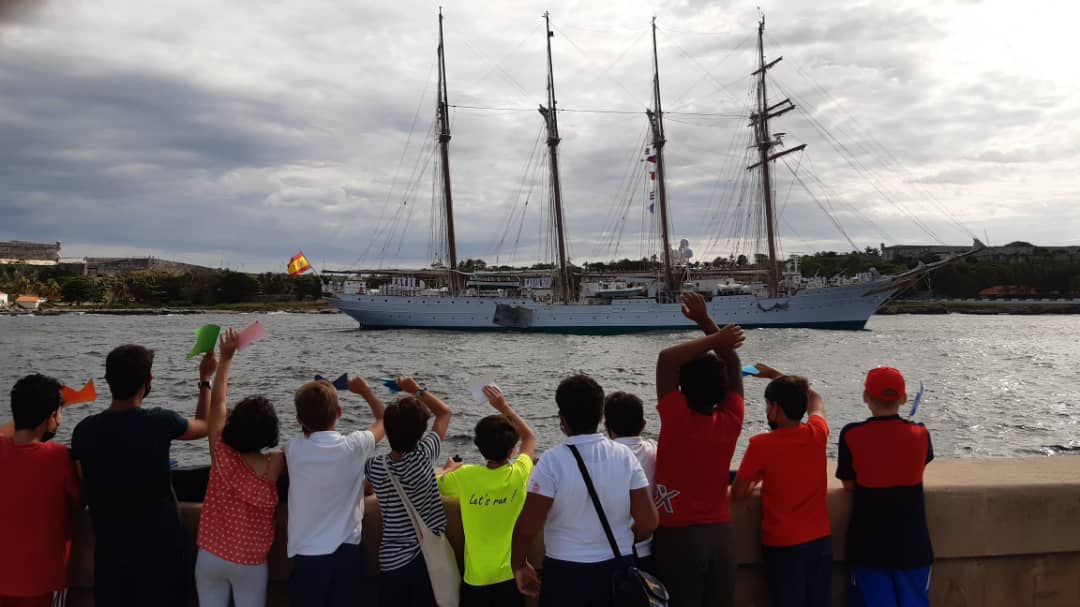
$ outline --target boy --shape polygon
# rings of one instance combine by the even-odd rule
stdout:
[[[151,390],[154,352],[139,345],[122,345],[110,352],[106,359],[106,378],[112,397],[110,408],[85,418],[75,428],[72,437],[72,454],[85,485],[86,498],[95,535],[94,600],[96,605],[123,607],[130,605],[184,605],[184,591],[182,559],[184,534],[171,481],[169,451],[172,440],[199,440],[207,435],[206,416],[210,400],[210,380],[216,368],[216,358],[212,352],[203,357],[199,367],[198,400],[194,419],[187,419],[172,410],[141,407]]]
[[[535,450],[535,435],[531,428],[508,404],[500,389],[489,385],[483,389],[489,403],[499,414],[485,417],[475,425],[474,442],[487,462],[485,466],[465,465],[449,461],[445,473],[437,479],[441,494],[459,499],[465,538],[465,571],[460,593],[460,607],[511,607],[524,605],[524,598],[517,590],[510,564],[511,540],[515,522],[524,504],[527,483],[533,467]],[[518,440],[521,451],[511,463]]]
[[[383,522],[382,535],[378,553],[380,570],[379,604],[384,607],[434,607],[435,599],[425,560],[422,555],[416,532],[403,503],[390,479],[390,473],[399,481],[413,506],[428,528],[434,533],[445,534],[447,523],[434,470],[452,415],[451,409],[437,397],[423,388],[413,378],[405,377],[396,379],[397,385],[408,394],[387,407],[385,415],[386,433],[392,452],[368,459],[365,468],[367,476],[376,493]],[[434,419],[430,432],[426,424],[432,415]]]
[[[284,449],[289,473],[287,556],[293,560],[293,570],[290,582],[290,603],[293,607],[356,604],[362,600],[362,584],[365,574],[363,551],[360,544],[363,514],[364,464],[374,453],[376,445],[384,436],[384,407],[363,378],[355,377],[349,380],[349,390],[363,397],[369,406],[375,421],[367,430],[343,434],[337,430],[337,423],[343,414],[334,385],[324,380],[308,382],[298,389],[294,397],[297,419],[304,433],[289,440]]]
[[[656,384],[661,424],[656,471],[656,502],[660,520],[654,536],[653,552],[658,574],[670,592],[670,607],[727,607],[734,603],[735,554],[728,495],[729,468],[743,420],[743,390],[740,360],[735,351],[745,341],[741,328],[730,324],[721,331],[708,315],[704,300],[700,294],[688,292],[682,295],[684,315],[698,324],[707,336],[669,347],[661,352],[657,361]]]
[[[11,407],[13,422],[0,427],[0,517],[4,525],[3,540],[4,550],[0,551],[0,605],[16,605],[20,607],[48,607],[63,603],[71,536],[71,514],[80,508],[80,489],[68,447],[49,441],[62,421],[61,383],[50,377],[34,373],[18,380],[11,390]]]
[[[643,411],[644,407],[640,397],[626,392],[618,391],[604,396],[604,423],[608,436],[613,440],[630,448],[639,462],[649,482],[649,495],[655,495],[655,474],[657,451],[656,441],[641,437],[646,424]],[[650,573],[655,573],[655,564],[652,555],[652,537],[635,544],[635,552],[638,558],[637,567]]]
[[[784,375],[769,366],[758,364],[759,377],[771,380],[765,391],[766,415],[771,432],[752,437],[742,460],[732,492],[732,498],[747,497],[756,485],[763,482],[761,493],[763,562],[771,602],[774,607],[825,607],[831,604],[832,540],[826,499],[827,489],[827,471],[826,450],[828,431],[823,400],[803,377]],[[807,423],[802,423],[803,415],[808,415]]]
[[[847,560],[851,568],[851,604],[857,606],[927,606],[930,572],[933,556],[926,518],[923,485],[924,466],[933,459],[933,449],[929,434],[924,425],[899,418],[899,409],[907,398],[904,378],[894,367],[877,367],[866,376],[863,399],[874,416],[863,422],[848,424],[840,434],[837,475],[853,498],[847,545]]]

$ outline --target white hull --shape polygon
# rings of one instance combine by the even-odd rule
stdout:
[[[340,295],[330,299],[330,303],[358,321],[363,329],[410,328],[476,330],[517,330],[574,333],[620,333],[654,330],[679,330],[696,328],[682,315],[680,303],[662,304],[650,299],[615,300],[605,304],[544,304],[520,298],[452,297],[423,297],[380,295]],[[719,325],[733,323],[748,327],[793,327],[861,329],[873,313],[897,291],[888,278],[840,287],[806,290],[788,297],[767,299],[748,294],[716,297],[708,304],[709,313]],[[496,309],[500,304],[524,311],[529,320],[526,325],[509,326],[495,323]]]

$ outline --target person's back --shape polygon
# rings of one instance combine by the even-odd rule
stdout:
[[[486,460],[486,465],[462,465],[451,461],[447,463],[446,472],[438,477],[439,490],[444,495],[458,498],[465,538],[465,570],[460,595],[460,607],[511,607],[524,604],[514,581],[510,562],[513,528],[524,504],[527,484],[533,465],[535,437],[530,427],[510,407],[498,388],[489,385],[484,390],[489,402],[500,414],[488,416],[479,421],[474,430],[474,442]],[[514,458],[514,450],[520,438],[522,451]]]
[[[877,605],[888,596],[894,605],[928,605],[928,592],[933,554],[926,518],[923,479],[925,465],[933,459],[933,450],[928,431],[923,425],[899,418],[898,409],[906,400],[905,382],[897,369],[878,367],[868,374],[864,391],[864,400],[874,415],[865,421],[849,424],[840,432],[837,475],[844,483],[845,489],[852,492],[852,509],[847,541],[846,558],[852,569],[853,592],[852,597],[854,605]]]
[[[656,369],[656,387],[661,425],[658,443],[655,498],[659,515],[659,526],[654,536],[654,552],[658,574],[667,586],[673,607],[727,606],[734,603],[735,554],[728,493],[729,467],[742,424],[744,411],[741,366],[736,350],[745,339],[739,326],[730,325],[720,330],[708,315],[703,297],[695,292],[682,293],[684,315],[698,324],[707,336],[668,347],[658,355]]]
[[[410,378],[399,378],[396,383],[408,394],[386,408],[385,426],[392,453],[374,457],[366,463],[366,473],[377,497],[382,518],[382,536],[379,548],[380,585],[379,604],[388,607],[434,607],[435,600],[426,562],[423,557],[415,528],[391,478],[396,479],[412,506],[428,528],[434,533],[445,534],[447,521],[438,488],[434,469],[452,414],[448,406]],[[434,417],[431,431],[427,430],[428,417]]]
[[[512,544],[511,563],[519,590],[527,596],[539,596],[541,607],[603,607],[612,605],[612,577],[624,570],[635,542],[647,539],[656,527],[656,511],[649,493],[648,481],[641,466],[629,448],[608,439],[597,431],[603,414],[604,392],[589,376],[578,375],[563,379],[555,393],[562,428],[567,437],[563,443],[545,452],[533,470],[523,511],[516,524]],[[527,556],[535,538],[543,532],[545,554],[542,585]],[[600,523],[599,513],[591,498],[575,452],[579,455],[590,478],[613,536],[614,548]]]
[[[291,605],[336,605],[359,601],[362,595],[363,552],[360,545],[362,532],[364,467],[383,436],[383,406],[362,378],[353,378],[349,385],[350,391],[360,394],[371,408],[375,421],[369,430],[341,434],[335,427],[342,414],[336,389],[327,381],[309,382],[296,391],[294,402],[303,434],[290,439],[284,449],[289,474],[287,555],[293,559],[293,575],[290,581]]]
[[[170,410],[141,407],[143,400],[150,392],[153,352],[140,346],[129,345],[115,348],[106,359],[106,373],[113,399],[109,409],[86,418],[77,425],[72,436],[72,453],[85,484],[86,499],[95,533],[95,602],[110,605],[182,604],[183,588],[180,571],[183,547],[183,531],[171,482],[169,451],[172,440],[203,438],[206,434],[205,417],[209,402],[209,379],[217,366],[213,353],[208,354],[200,365],[199,399],[195,419],[187,419]]]
[[[31,375],[18,380],[11,392],[13,423],[0,427],[0,522],[3,526],[3,548],[0,552],[0,606],[9,603],[28,606],[52,606],[54,594],[63,591],[67,584],[67,568],[71,536],[71,515],[80,503],[80,488],[68,447],[49,441],[61,421],[61,383],[47,376]]]
[[[752,493],[754,486],[761,482],[762,521],[761,526],[762,559],[771,602],[774,607],[824,607],[831,604],[832,550],[831,530],[826,498],[828,482],[826,452],[828,431],[823,400],[803,377],[784,375],[769,367],[759,364],[759,377],[772,380],[765,391],[766,415],[771,431],[751,438],[732,488],[732,498],[743,498]],[[808,415],[808,422],[802,423],[803,415]]]
[[[605,395],[604,404],[604,423],[608,436],[614,441],[629,448],[643,469],[649,484],[649,495],[655,495],[655,477],[658,445],[656,441],[640,436],[646,425],[643,402],[635,395],[620,391]],[[639,568],[651,573],[655,572],[655,562],[652,556],[652,537],[635,544],[635,553],[638,558],[637,564]]]

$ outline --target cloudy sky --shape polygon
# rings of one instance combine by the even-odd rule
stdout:
[[[149,255],[253,271],[279,268],[299,248],[319,267],[423,265],[430,261],[432,186],[431,144],[437,4],[428,2],[137,0],[0,0],[0,239],[64,241],[64,255]],[[1080,86],[1075,29],[1080,10],[1067,1],[816,1],[778,0],[759,4],[767,17],[766,55],[785,58],[770,74],[770,97],[792,96],[799,108],[776,121],[773,130],[786,132],[785,145],[809,144],[776,167],[780,231],[789,254],[890,243],[969,243],[973,233],[998,244],[1020,239],[1042,244],[1080,244]],[[542,11],[551,10],[558,99],[561,111],[563,186],[573,256],[578,261],[608,256],[617,238],[619,257],[642,253],[642,149],[652,76],[649,19],[656,14],[668,137],[669,190],[674,236],[688,239],[700,258],[727,255],[738,247],[739,197],[746,130],[745,112],[759,5],[692,0],[649,2],[447,2],[444,6],[450,103],[454,104],[451,154],[460,256],[529,263],[544,258],[541,172],[528,169],[542,121],[535,108],[546,99]]]

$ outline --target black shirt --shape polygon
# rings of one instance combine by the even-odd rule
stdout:
[[[182,533],[176,499],[170,480],[169,454],[170,442],[186,432],[188,421],[173,411],[157,408],[136,408],[124,411],[107,410],[84,419],[75,428],[72,438],[72,455],[81,465],[84,478],[85,493],[96,537],[95,558],[100,566],[102,560],[121,561],[151,567],[169,560],[181,550]]]
[[[842,480],[855,482],[852,511],[847,540],[847,562],[854,566],[882,568],[917,568],[932,565],[933,553],[926,519],[923,480],[925,465],[933,459],[933,449],[929,434],[924,425],[905,420],[895,415],[872,418],[845,426],[839,437],[839,458],[836,476]]]

